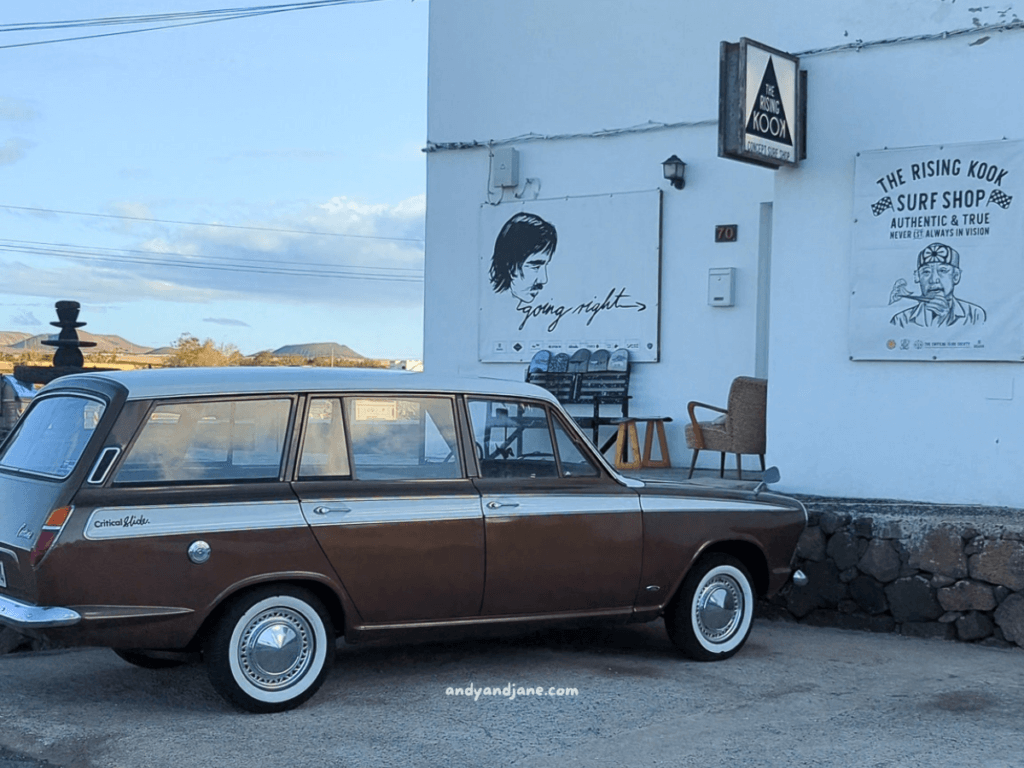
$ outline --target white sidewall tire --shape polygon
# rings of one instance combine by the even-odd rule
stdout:
[[[326,678],[334,663],[335,641],[332,617],[320,600],[305,589],[288,585],[258,587],[234,599],[204,643],[203,655],[210,681],[221,696],[241,709],[258,713],[280,712],[300,706],[318,690]],[[282,657],[274,649],[285,651],[294,641],[301,644],[290,649]]]
[[[749,633],[753,617],[754,597],[749,577],[740,569],[728,564],[720,564],[711,568],[702,576],[690,601],[688,616],[693,636],[703,649],[712,654],[726,654],[732,652],[744,643]],[[730,580],[736,585],[743,602],[742,609],[738,624],[723,642],[714,642],[707,637],[698,619],[698,604],[706,587],[719,578]]]

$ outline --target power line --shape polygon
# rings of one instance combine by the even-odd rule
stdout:
[[[0,240],[0,251],[80,260],[217,271],[240,272],[271,275],[392,282],[420,283],[424,279],[417,269],[386,267],[362,267],[346,265],[324,269],[298,262],[299,268],[267,261],[227,257],[211,257],[173,253],[160,253],[30,241]],[[207,261],[218,259],[228,263],[220,264],[203,263],[200,259]],[[387,274],[386,270],[406,274]]]
[[[312,0],[305,2],[281,3],[272,5],[195,11],[185,11],[125,16],[103,17],[45,22],[28,22],[0,24],[0,32],[55,29],[128,24],[157,23],[195,18],[233,16],[240,13],[277,12],[336,4],[347,0]]]
[[[88,252],[122,254],[133,254],[146,258],[160,258],[175,257],[187,260],[199,259],[212,261],[239,262],[243,265],[255,263],[281,266],[281,259],[256,259],[249,256],[213,256],[166,251],[122,249],[74,244],[12,239],[0,239],[0,243],[13,251],[18,245],[34,248],[72,249],[77,252]],[[412,267],[393,267],[351,264],[338,264],[289,260],[287,265],[308,268],[324,267],[330,269],[374,270],[386,273],[392,272],[403,273],[405,277],[422,278],[423,270]]]
[[[225,21],[295,11],[349,4],[375,2],[381,0],[311,0],[313,1],[265,6],[253,6],[231,9],[160,14],[131,17],[113,17],[53,22],[34,22],[19,24],[0,25],[0,32],[19,32],[97,26],[124,25],[159,22],[156,26],[112,32],[1,45],[0,49],[15,48],[116,36]],[[176,19],[193,19],[170,23]]]
[[[392,237],[294,229],[250,226],[219,223],[183,221],[121,215],[96,213],[0,204],[0,209],[16,210],[32,212],[82,216],[180,225],[209,227],[308,235],[352,238],[414,243],[422,244],[423,240],[419,238],[410,238]]]

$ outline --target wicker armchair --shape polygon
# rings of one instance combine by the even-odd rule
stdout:
[[[742,479],[741,454],[759,454],[762,472],[765,468],[767,380],[742,376],[735,378],[730,387],[727,409],[694,401],[689,402],[687,407],[690,421],[685,430],[687,444],[693,451],[689,477],[692,477],[697,458],[701,449],[721,452],[720,477],[724,477],[725,459],[726,452],[736,454],[738,478]],[[695,408],[702,408],[724,414],[713,421],[698,421],[695,414]]]

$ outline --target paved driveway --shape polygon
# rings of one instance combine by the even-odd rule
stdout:
[[[155,672],[131,667],[103,649],[0,656],[0,766],[35,766],[41,758],[64,768],[110,766],[253,768],[257,766],[702,766],[1008,766],[1024,764],[1024,653],[1020,651],[761,621],[738,657],[722,663],[702,664],[680,659],[667,641],[662,624],[574,632],[548,631],[507,639],[395,647],[341,645],[334,672],[317,696],[296,712],[259,716],[235,713],[215,695],[199,665]],[[540,688],[544,695],[504,694],[507,685]],[[473,695],[449,695],[446,690],[472,687]]]

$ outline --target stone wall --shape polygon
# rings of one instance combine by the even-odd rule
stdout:
[[[762,613],[809,624],[959,640],[1006,647],[1014,644],[1024,647],[1024,510],[933,505],[883,501],[851,501],[804,497],[810,520],[797,548],[797,565],[810,579],[805,587],[788,586],[768,604],[761,604]]]

